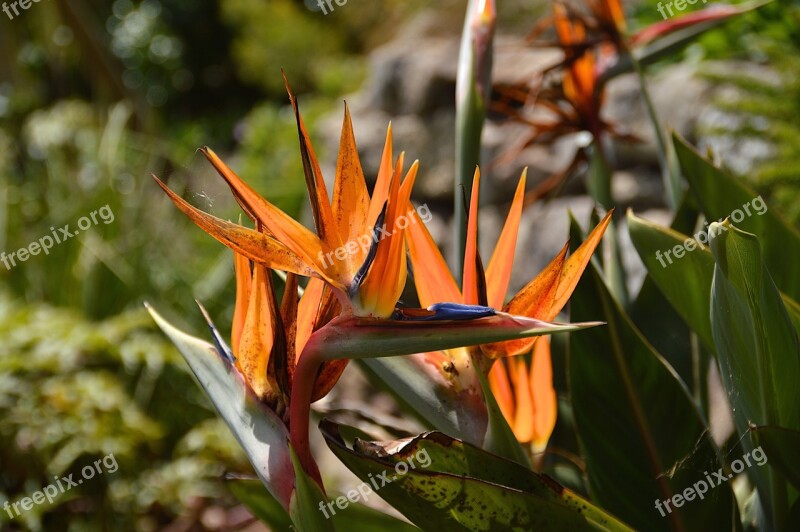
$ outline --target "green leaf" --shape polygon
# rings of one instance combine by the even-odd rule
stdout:
[[[245,452],[259,478],[275,499],[288,509],[294,485],[294,473],[287,443],[289,436],[287,429],[279,417],[256,399],[248,389],[242,377],[233,365],[221,356],[214,345],[180,331],[169,323],[152,308],[146,305],[150,314],[160,328],[175,345],[183,356],[203,389]]]
[[[713,441],[688,391],[673,370],[651,346],[612,297],[593,264],[582,278],[571,300],[571,317],[600,315],[608,324],[570,337],[568,356],[569,385],[576,429],[586,461],[587,472],[594,500],[635,527],[648,530],[709,529],[734,530],[738,525],[738,512],[730,485],[725,484],[709,490],[700,501],[696,497],[670,512],[658,509],[655,503],[683,493],[705,479],[700,472],[720,469],[721,465]]]
[[[711,302],[711,322],[723,383],[734,411],[734,421],[740,434],[745,434],[751,424],[777,426],[800,431],[800,388],[797,384],[800,379],[800,340],[778,291],[762,259],[759,242],[755,235],[739,230],[727,221],[721,224],[713,223],[710,228],[716,235],[711,242],[712,252],[716,261]],[[750,468],[752,474],[761,494],[773,504],[768,514],[772,523],[779,523],[786,511],[788,500],[786,484],[774,470]]]
[[[702,249],[698,246],[678,259],[670,255],[671,264],[664,256],[664,252],[684,245],[686,241],[693,238],[689,236],[638,217],[628,212],[628,225],[632,241],[648,271],[648,275],[677,312],[712,352],[717,352],[711,329],[710,313],[708,312],[714,268],[714,260],[709,248]],[[784,294],[780,294],[796,330],[800,332],[800,304]],[[656,252],[661,252],[662,262],[657,259]],[[701,242],[707,239],[703,236]]]
[[[639,291],[628,312],[635,325],[676,371],[684,382],[691,385],[695,400],[704,397],[705,379],[708,363],[704,364],[699,358],[708,358],[708,350],[700,350],[693,340],[691,331],[682,317],[665,297],[652,275],[648,272]],[[670,228],[677,231],[692,231],[699,215],[688,196],[683,196]],[[629,210],[627,221],[628,232],[632,234],[630,214]],[[630,237],[635,244],[634,236]]]
[[[288,513],[281,505],[264,487],[261,481],[257,479],[229,478],[225,484],[238,500],[243,503],[254,516],[274,530],[287,530],[291,527],[292,523]]]
[[[659,288],[664,296],[683,319],[696,333],[705,346],[713,351],[714,345],[708,308],[714,267],[713,258],[708,250],[699,249],[696,242],[692,241],[693,251],[685,251],[684,244],[692,238],[634,215],[630,210],[627,216],[629,231],[632,241],[652,280]],[[680,257],[675,256],[675,249],[679,249]]]
[[[751,428],[751,434],[755,446],[762,447],[771,466],[779,470],[796,489],[800,489],[800,443],[800,431],[771,426],[757,426]]]
[[[340,511],[334,504],[333,508],[338,512],[331,518],[334,522],[336,529],[349,532],[360,530],[366,530],[370,531],[377,530],[383,532],[407,532],[418,531],[419,528],[411,524],[361,504],[354,503],[348,505],[345,511]]]
[[[438,432],[425,433],[409,441],[380,444],[356,440],[352,448],[348,447],[335,423],[323,419],[321,429],[329,447],[360,479],[376,488],[376,493],[425,530],[461,530],[629,530],[626,526],[605,512],[544,476],[539,475],[516,464]]]
[[[710,221],[723,220],[731,216],[738,227],[758,236],[762,245],[765,264],[774,277],[775,284],[795,301],[800,300],[800,277],[797,273],[800,269],[800,234],[796,228],[790,226],[775,212],[769,209],[756,193],[725,172],[717,168],[698,153],[683,140],[676,136],[674,140],[676,152],[684,174],[690,185],[690,189],[697,199],[703,212]],[[743,217],[741,221],[737,220],[737,210]]]
[[[299,532],[314,532],[335,528],[328,522],[329,516],[324,515],[322,509],[327,500],[327,498],[315,481],[306,474],[294,450],[289,445],[296,481],[296,488],[292,495],[289,510],[292,520]]]

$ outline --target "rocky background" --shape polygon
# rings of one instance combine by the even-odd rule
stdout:
[[[408,163],[418,158],[422,166],[412,199],[419,204],[428,204],[435,216],[428,226],[448,258],[451,252],[456,76],[461,29],[450,12],[431,10],[422,12],[398,31],[396,37],[370,54],[367,81],[359,91],[347,98],[353,118],[357,142],[367,179],[374,179],[382,152],[387,124],[392,121],[395,152],[405,151]],[[712,147],[736,172],[746,173],[758,159],[769,156],[768,145],[709,133],[713,128],[736,126],[734,118],[713,107],[718,98],[736,98],[735,90],[710,86],[703,74],[710,71],[750,71],[763,78],[775,75],[754,64],[683,62],[679,64],[651,68],[648,72],[649,89],[662,124],[703,148]],[[613,140],[612,150],[614,170],[613,191],[619,210],[629,209],[661,223],[669,223],[652,127],[649,123],[635,75],[620,75],[607,85],[603,116],[624,132],[642,140],[638,143]],[[522,169],[528,167],[528,190],[567,167],[581,139],[578,134],[549,146],[531,146],[509,162],[501,163],[497,160],[526,134],[526,128],[501,116],[491,115],[484,128],[480,228],[480,250],[487,261],[493,249]],[[512,293],[531,280],[566,242],[570,210],[585,225],[594,203],[587,194],[583,174],[577,173],[554,196],[529,206],[524,213],[517,248],[518,258],[511,282]],[[510,85],[531,79],[537,73],[561,60],[560,51],[526,46],[524,39],[527,32],[521,21],[513,22],[518,31],[496,35],[493,77],[496,84]],[[324,121],[322,132],[330,155],[324,174],[332,180],[341,124],[341,111],[337,111]],[[630,268],[629,289],[635,294],[645,273],[623,227],[619,227],[626,265]]]

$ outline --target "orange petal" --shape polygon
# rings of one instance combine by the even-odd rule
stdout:
[[[623,9],[620,0],[603,0],[602,3],[605,8],[605,11],[609,19],[614,22],[615,25],[620,32],[624,32],[626,28],[626,22]]]
[[[327,270],[327,274],[331,277],[340,277],[336,263],[328,264],[323,256],[330,251],[319,237],[258,194],[237,175],[209,148],[203,148],[202,152],[228,184],[241,205],[246,206],[245,211],[254,213],[260,223],[264,225],[271,234],[288,247],[309,266],[320,272]]]
[[[366,314],[378,317],[388,317],[394,309],[406,279],[406,269],[404,231],[400,230],[397,224],[398,216],[408,214],[403,211],[403,206],[409,204],[408,200],[404,201],[400,194],[400,183],[404,154],[401,153],[392,178],[384,225],[385,234],[379,231],[377,250],[372,264],[359,289],[357,297],[360,310]],[[409,170],[406,178],[413,185],[419,165],[415,162]],[[407,191],[410,195],[410,186]]]
[[[367,222],[370,205],[370,199],[356,147],[349,110],[345,103],[345,114],[342,128],[334,187],[333,206],[333,216],[336,221],[339,235],[348,252],[346,261],[350,272],[354,274],[362,264],[366,256],[366,251],[359,245],[359,240],[362,235],[369,236],[371,229]]]
[[[332,250],[339,248],[342,244],[335,222],[329,198],[323,176],[303,121],[300,115],[297,99],[290,86],[284,73],[284,81],[295,115],[300,143],[301,154],[306,182],[318,235],[328,246]]]
[[[583,112],[589,111],[594,98],[595,70],[595,63],[592,53],[589,49],[579,52],[580,56],[573,58],[563,81],[563,88],[565,96],[571,101]],[[565,6],[559,3],[554,3],[554,22],[559,41],[565,48],[570,48],[574,45],[583,45],[586,40],[585,28],[582,22],[571,18]]]
[[[511,425],[514,420],[514,416],[515,404],[513,392],[509,381],[505,361],[500,361],[497,363],[493,364],[488,374],[488,378],[491,390],[506,421]]]
[[[393,167],[392,142],[392,127],[390,123],[387,129],[385,144],[375,185],[373,191],[367,221],[367,231],[370,231],[375,225],[386,201],[388,200],[391,181],[394,171]]]
[[[470,305],[476,305],[481,304],[480,297],[480,288],[477,241],[479,192],[480,184],[480,169],[476,168],[474,175],[470,202],[463,271],[462,286],[462,290],[463,296],[462,303]]]
[[[460,302],[462,298],[460,291],[441,253],[424,223],[411,223],[406,230],[409,255],[413,268],[414,281],[420,305],[425,308],[438,302]]]
[[[268,367],[274,341],[276,309],[274,307],[274,296],[271,279],[271,272],[258,263],[253,268],[252,288],[245,321],[240,340],[235,364],[257,397],[268,402],[272,402],[278,399],[278,392],[276,384],[268,379]]]
[[[521,315],[545,321],[552,321],[564,307],[569,299],[611,220],[612,210],[600,222],[581,245],[570,257],[565,259],[568,248],[568,243],[547,267],[534,279],[514,296],[506,306],[505,311],[512,314]],[[536,339],[523,339],[481,346],[484,354],[492,358],[512,356],[527,352]]]
[[[571,296],[601,239],[612,218],[613,210],[612,208],[592,231],[585,240],[565,262],[560,273],[556,296],[549,310],[545,313],[533,315],[529,314],[524,315],[547,321],[552,321],[564,307]]]
[[[195,208],[172,191],[154,175],[156,181],[180,210],[185,214],[200,228],[223,244],[253,261],[261,263],[272,269],[296,273],[300,275],[322,277],[336,286],[343,286],[324,272],[315,271],[307,263],[285,245],[269,235],[217,218]]]
[[[569,247],[568,242],[549,265],[536,276],[531,282],[518,292],[506,306],[505,311],[514,314],[531,317],[551,307],[555,301],[559,279]],[[490,344],[481,346],[483,353],[490,358],[508,357],[523,354],[530,350],[536,339],[528,338]]]
[[[239,253],[234,252],[234,264],[236,280],[236,291],[234,311],[231,330],[231,348],[234,355],[237,355],[240,340],[245,321],[252,283],[252,275],[249,259]]]
[[[532,363],[530,372],[531,396],[533,404],[534,416],[533,442],[535,452],[543,452],[555,427],[557,416],[557,395],[553,386],[551,354],[549,337],[541,337],[534,345]]]
[[[316,319],[319,311],[325,285],[324,281],[319,279],[311,278],[306,286],[302,296],[299,301],[297,319],[297,329],[295,347],[296,358],[299,356],[310,336],[315,329]]]
[[[315,383],[311,401],[314,402],[322,398],[328,394],[333,387],[338,381],[349,361],[348,359],[338,359],[323,363],[318,373]]]
[[[297,314],[297,328],[295,346],[295,361],[299,359],[310,335],[315,331],[322,327],[339,314],[341,308],[331,290],[326,284],[318,279],[311,279],[306,287],[298,305]],[[312,395],[312,402],[325,396],[335,384],[346,366],[348,361],[344,359],[324,362],[317,377]]]
[[[528,369],[526,361],[521,356],[504,361],[509,364],[511,370],[516,377],[515,388],[516,405],[514,422],[512,426],[513,431],[518,441],[523,442],[529,442],[533,439],[534,433],[534,408],[530,386]]]
[[[525,189],[527,170],[526,168],[522,174],[506,221],[486,271],[487,293],[488,306],[498,309],[503,307],[511,276],[519,227],[521,220],[522,211],[525,195]]]
[[[406,255],[405,232],[411,223],[420,223],[410,201],[410,197],[418,172],[419,164],[416,160],[408,171],[399,192],[394,200],[397,206],[394,212],[394,218],[390,220],[389,231],[392,235],[388,237],[389,245],[389,251],[386,266],[383,275],[385,285],[378,298],[377,311],[378,315],[389,315],[394,309],[405,287],[407,276],[407,264]]]

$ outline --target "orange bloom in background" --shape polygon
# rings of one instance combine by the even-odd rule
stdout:
[[[553,7],[554,13],[554,24],[559,42],[567,54],[566,69],[562,82],[564,97],[575,110],[574,120],[581,126],[596,136],[602,129],[599,115],[600,105],[600,95],[596,94],[597,88],[598,72],[594,50],[587,46],[586,26],[581,19],[571,17],[563,4],[555,3]]]
[[[417,161],[412,165],[401,185],[404,155],[399,156],[396,166],[392,166],[391,125],[387,132],[386,143],[372,198],[368,192],[356,147],[349,111],[345,109],[332,202],[329,198],[320,168],[299,112],[296,99],[288,89],[296,117],[305,176],[316,227],[316,234],[267,201],[242,180],[209,147],[201,150],[229,186],[241,207],[258,226],[254,230],[214,217],[193,207],[153,176],[175,204],[203,230],[244,257],[270,268],[313,278],[310,287],[315,293],[322,291],[322,282],[328,285],[341,305],[343,312],[363,316],[389,317],[405,285],[407,275],[405,253],[404,225],[398,223],[399,218],[411,214],[410,196],[418,168]]]

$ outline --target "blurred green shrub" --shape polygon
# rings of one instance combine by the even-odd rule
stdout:
[[[219,481],[224,470],[245,471],[251,470],[227,429],[221,424],[192,380],[177,352],[152,327],[150,319],[141,309],[97,323],[88,321],[78,313],[40,305],[22,306],[0,292],[0,341],[4,346],[4,356],[0,358],[0,435],[5,443],[0,448],[0,500],[14,502],[51,483],[53,476],[74,473],[97,458],[113,453],[120,469],[102,474],[65,493],[51,505],[36,506],[2,529],[16,529],[23,523],[32,530],[101,529],[156,530],[185,514],[187,508],[201,508],[217,504],[234,504]],[[8,521],[4,512],[0,520]]]

